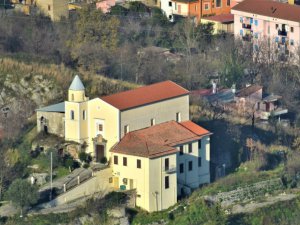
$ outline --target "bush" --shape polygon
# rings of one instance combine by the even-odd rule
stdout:
[[[103,164],[106,164],[107,163],[107,159],[108,158],[104,157],[99,161]]]

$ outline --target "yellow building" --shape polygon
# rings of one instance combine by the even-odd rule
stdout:
[[[90,100],[86,95],[84,86],[79,77],[75,76],[68,90],[68,100],[64,102],[42,108],[37,110],[37,116],[38,130],[61,135],[63,129],[65,140],[76,142],[86,147],[85,151],[94,157],[94,161],[99,162],[105,157],[110,160],[113,168],[112,180],[115,188],[125,190],[135,189],[137,193],[136,204],[147,211],[156,211],[168,208],[177,202],[178,196],[190,193],[192,189],[199,187],[199,185],[210,182],[210,173],[209,169],[210,151],[209,131],[200,127],[189,120],[189,91],[171,81],[166,81],[128,91]]]
[[[190,194],[193,189],[197,188],[202,184],[210,183],[210,173],[209,169],[210,155],[210,147],[209,138],[210,132],[189,121],[182,122],[170,121],[161,124],[131,132],[125,135],[119,143],[111,150],[113,153],[113,172],[114,176],[113,181],[115,188],[126,190],[136,189],[136,205],[150,212],[163,210],[168,208],[176,203],[179,196]]]
[[[35,0],[36,5],[45,15],[50,17],[52,21],[58,21],[62,19],[60,18],[68,18],[69,16],[68,1],[66,0]]]

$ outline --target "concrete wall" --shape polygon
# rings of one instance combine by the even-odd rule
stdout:
[[[48,133],[54,134],[63,137],[64,135],[64,113],[52,112],[47,112],[37,111],[37,128],[38,132],[44,131],[44,125],[46,125],[48,129]],[[43,119],[47,122],[42,124],[41,123],[40,118],[43,117],[45,118]]]
[[[132,131],[148,127],[151,125],[151,119],[154,118],[155,120],[155,124],[157,124],[173,120],[176,120],[176,112],[180,112],[181,116],[181,120],[184,121],[189,120],[189,96],[187,95],[163,101],[135,108],[121,112],[121,137],[125,136],[124,135],[124,126],[129,124],[129,130]]]

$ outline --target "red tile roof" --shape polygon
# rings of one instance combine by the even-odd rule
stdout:
[[[178,145],[201,139],[201,137],[212,134],[210,132],[190,121],[180,123],[173,121],[162,123],[154,126],[139,130],[133,131],[125,135],[121,140],[111,151],[112,152],[143,157],[153,158],[168,154],[175,153],[178,151],[175,146]]]
[[[186,122],[181,122],[182,127],[183,126],[194,133],[200,136],[205,135],[210,133],[209,131],[192,122],[193,121],[184,121]]]
[[[158,83],[138,88],[133,90],[122,92],[115,94],[103,97],[101,99],[119,109],[120,110],[126,110],[132,108],[137,107],[148,104],[157,102],[163,100],[169,99],[189,94],[189,91],[171,81],[166,81]]]
[[[233,7],[232,10],[240,11],[255,14],[276,18],[292,21],[300,22],[300,6],[268,0],[246,0],[242,2]]]
[[[203,17],[202,19],[207,20],[214,21],[222,23],[227,23],[234,22],[234,15],[232,14],[223,14],[219,15],[207,17]]]

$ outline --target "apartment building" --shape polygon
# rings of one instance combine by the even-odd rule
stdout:
[[[276,57],[277,59],[285,61],[288,57],[295,56],[299,45],[300,31],[300,6],[291,4],[268,0],[245,0],[232,8],[231,12],[234,16],[234,33],[236,37],[248,42],[253,43],[253,50],[256,51],[263,50],[263,48],[267,48],[272,52],[271,57]]]

